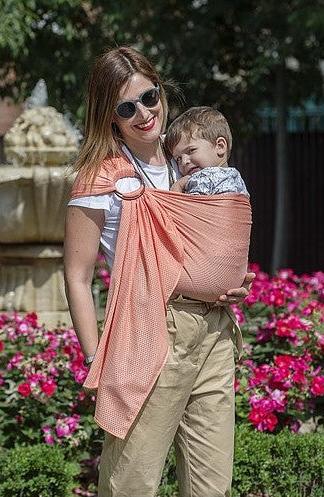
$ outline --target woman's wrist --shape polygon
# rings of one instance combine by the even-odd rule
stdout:
[[[95,355],[88,355],[90,356],[85,356],[83,363],[85,367],[86,367],[90,366],[94,359]]]

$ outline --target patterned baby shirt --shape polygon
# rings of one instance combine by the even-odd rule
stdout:
[[[207,167],[196,172],[191,175],[187,183],[185,191],[190,194],[203,195],[207,195],[225,193],[239,193],[249,196],[245,183],[237,169],[233,167],[228,167],[210,166],[212,167]]]

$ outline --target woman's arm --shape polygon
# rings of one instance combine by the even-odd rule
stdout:
[[[100,209],[95,209],[73,206],[69,206],[67,210],[65,231],[64,252],[64,270],[66,291],[70,312],[75,330],[79,340],[81,348],[85,356],[94,355],[98,344],[98,336],[97,321],[91,287],[95,264],[98,252],[101,234],[104,222],[104,211]]]

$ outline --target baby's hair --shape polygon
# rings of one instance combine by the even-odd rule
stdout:
[[[228,122],[221,112],[211,107],[204,106],[190,108],[174,120],[169,127],[164,142],[167,151],[171,156],[175,147],[179,142],[183,133],[188,140],[193,137],[204,139],[213,144],[216,144],[217,138],[221,137],[225,138],[227,145],[227,159],[230,155],[232,146],[232,134]]]

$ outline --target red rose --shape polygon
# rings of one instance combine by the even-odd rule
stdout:
[[[51,396],[54,394],[57,388],[57,385],[52,381],[47,381],[49,382],[45,382],[41,387],[42,392],[46,394],[46,395],[50,397]]]
[[[1,353],[4,349],[4,344],[1,340],[0,342],[0,351]]]
[[[68,355],[71,356],[73,352],[73,348],[69,345],[65,345],[63,348],[63,352]]]
[[[17,391],[24,397],[28,397],[31,393],[31,388],[29,383],[23,383],[19,385]]]

